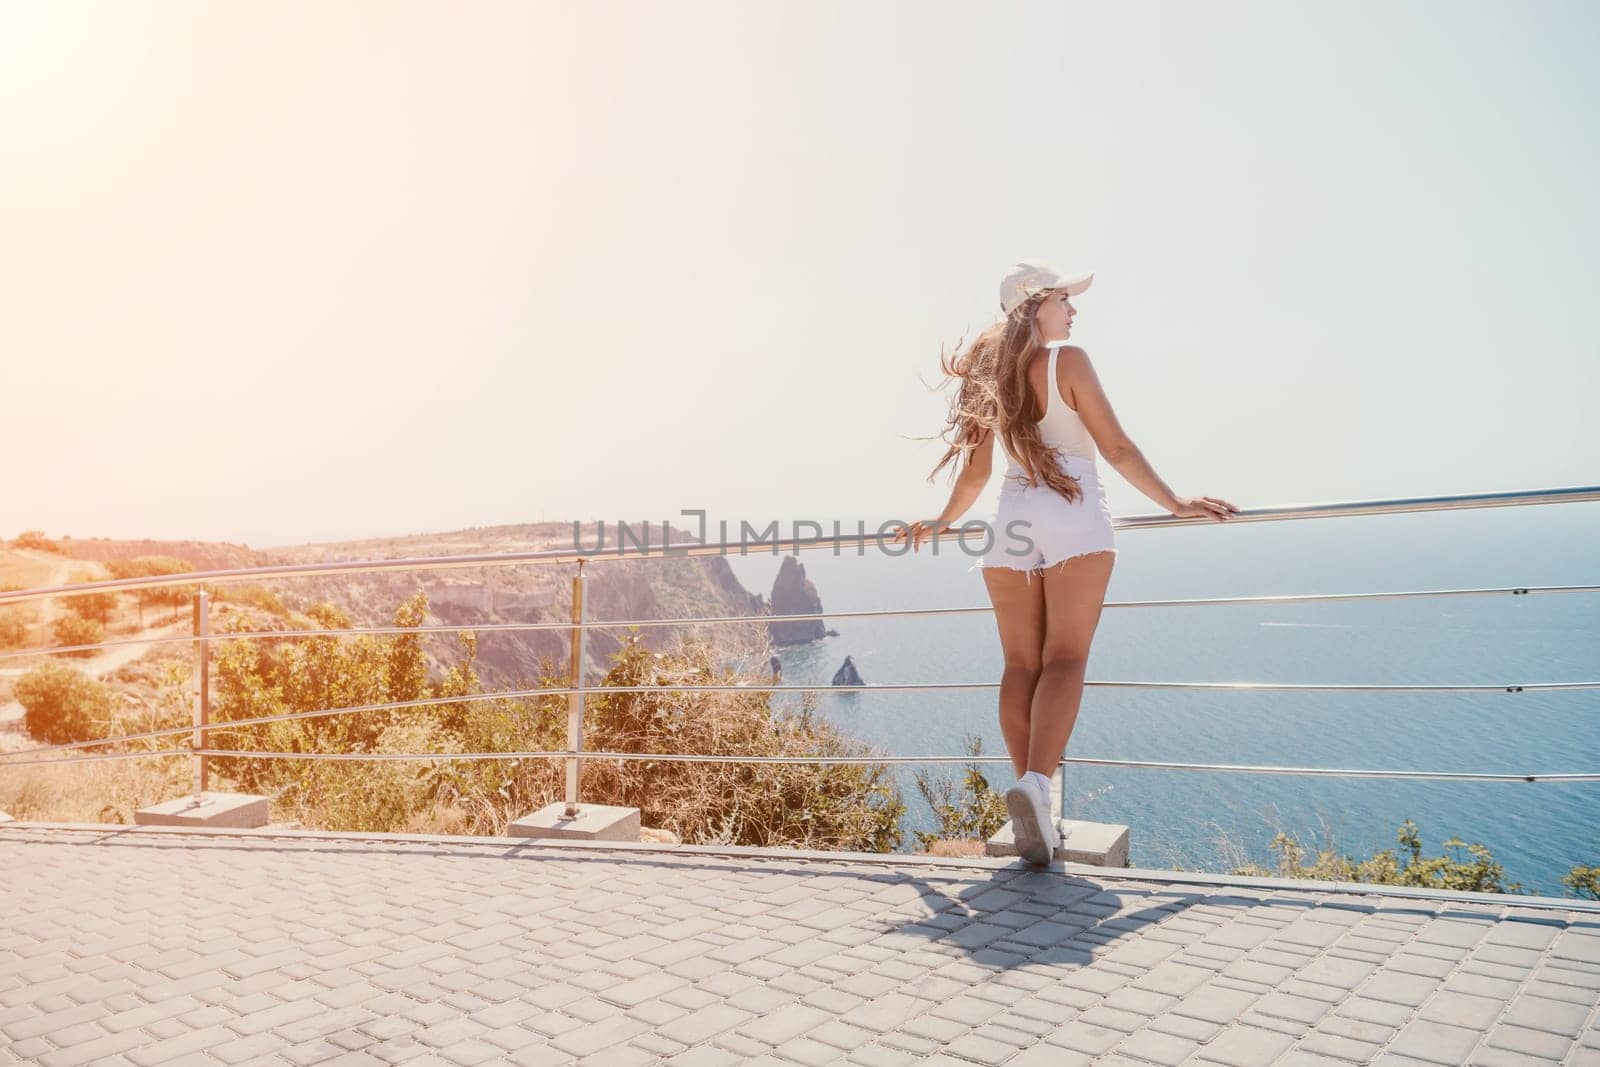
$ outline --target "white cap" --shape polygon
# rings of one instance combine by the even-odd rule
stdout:
[[[1088,288],[1093,278],[1093,272],[1087,272],[1065,275],[1045,263],[1035,261],[1017,263],[1002,281],[1000,291],[1002,310],[1008,315],[1034,292],[1042,290],[1065,289],[1069,296],[1076,296]]]

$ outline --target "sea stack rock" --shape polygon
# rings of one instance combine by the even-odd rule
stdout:
[[[781,680],[782,674],[782,666],[781,659],[776,655],[769,656],[769,667],[772,680],[777,681]]]
[[[847,685],[860,686],[865,684],[856,668],[851,657],[847,655],[840,667],[833,677],[832,684],[836,686]]]
[[[783,559],[771,593],[770,602],[772,615],[813,614],[823,610],[814,584],[805,577],[804,566],[792,555],[786,555]],[[822,619],[806,619],[789,622],[774,621],[768,624],[773,643],[780,646],[800,644],[821,638],[826,632]]]

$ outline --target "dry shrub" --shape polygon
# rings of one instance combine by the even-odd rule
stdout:
[[[133,824],[135,810],[182,795],[192,786],[192,761],[177,757],[148,757],[119,760],[94,760],[6,767],[0,763],[0,809],[23,821]]]
[[[904,806],[886,764],[779,764],[586,759],[583,774],[583,796],[640,808],[643,823],[672,830],[685,842],[887,852],[899,847]],[[598,751],[765,756],[867,756],[872,750],[816,716],[809,705],[797,711],[774,710],[768,691],[684,692],[671,690],[673,685],[759,685],[763,680],[728,664],[759,663],[763,675],[769,651],[761,634],[718,634],[716,639],[686,639],[670,652],[652,652],[633,634],[625,639],[602,685],[667,687],[648,692],[610,694],[592,700],[586,720],[585,748]]]

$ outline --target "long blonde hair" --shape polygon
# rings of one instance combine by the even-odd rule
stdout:
[[[1042,408],[1026,375],[1030,356],[1043,345],[1036,331],[1035,315],[1048,290],[1031,294],[1022,304],[979,334],[964,350],[960,341],[948,355],[941,347],[941,368],[948,379],[960,381],[941,437],[950,447],[928,477],[929,481],[952,460],[969,455],[986,431],[991,431],[1020,462],[1030,487],[1043,482],[1072,502],[1084,496],[1078,479],[1063,470],[1057,449],[1044,445],[1033,412]]]

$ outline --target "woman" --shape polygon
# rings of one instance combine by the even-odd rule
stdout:
[[[1000,728],[1019,779],[1004,794],[1019,854],[1032,864],[1049,864],[1060,839],[1049,801],[1050,775],[1059,763],[1077,718],[1088,656],[1117,552],[1111,518],[1096,467],[1095,451],[1156,504],[1176,516],[1225,520],[1240,509],[1216,496],[1180,497],[1172,492],[1120,426],[1084,349],[1066,344],[1077,311],[1069,300],[1089,288],[1093,273],[1066,276],[1038,262],[1017,264],[1000,285],[1002,317],[968,347],[940,360],[945,373],[961,381],[944,434],[955,433],[950,448],[929,477],[959,456],[966,456],[946,507],[936,520],[901,526],[892,540],[911,539],[912,546],[949,529],[982,492],[991,475],[994,440],[998,437],[1010,460],[988,532],[993,539],[979,563],[995,613],[1004,659],[999,701]]]

